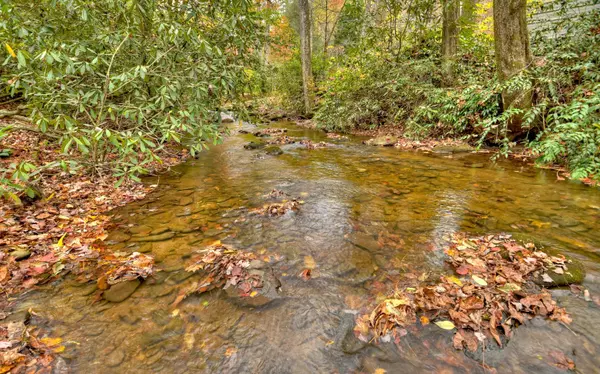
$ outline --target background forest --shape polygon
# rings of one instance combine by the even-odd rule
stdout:
[[[233,0],[224,1],[174,0],[46,0],[38,1],[12,0],[1,5],[0,34],[5,49],[0,70],[2,97],[0,139],[17,129],[42,134],[46,142],[60,146],[60,157],[52,160],[35,159],[4,163],[0,172],[0,194],[15,201],[36,195],[36,182],[57,172],[115,176],[120,184],[147,172],[149,164],[160,163],[167,145],[184,144],[192,155],[222,139],[221,112],[225,108],[241,116],[247,114],[247,106],[257,100],[267,109],[282,108],[288,116],[311,117],[316,125],[328,131],[349,132],[362,129],[394,128],[410,139],[458,137],[473,144],[499,146],[502,154],[508,155],[517,144],[524,145],[540,164],[566,165],[573,178],[600,178],[600,19],[596,0],[535,1],[515,0],[313,0],[267,1]],[[11,146],[4,143],[0,156],[10,159]]]

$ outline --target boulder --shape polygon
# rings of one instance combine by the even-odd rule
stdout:
[[[245,145],[244,144],[244,149],[252,150],[259,149],[265,147],[265,143],[252,141]]]
[[[269,155],[277,156],[283,154],[283,150],[279,147],[275,146],[269,146],[265,148],[266,153]]]
[[[385,136],[381,136],[370,139],[364,142],[365,144],[375,146],[394,146],[397,141],[397,137],[389,135]]]
[[[134,293],[141,283],[141,281],[137,279],[131,281],[123,282],[112,285],[108,290],[104,291],[103,298],[108,301],[116,303],[122,302]]]
[[[220,113],[221,118],[221,122],[224,123],[233,123],[234,121],[234,117],[226,113],[222,113],[224,112]]]

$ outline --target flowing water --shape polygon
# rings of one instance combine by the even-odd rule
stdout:
[[[423,154],[362,145],[357,139],[329,140],[338,146],[312,150],[295,145],[282,146],[283,155],[269,156],[262,150],[244,150],[243,145],[255,138],[251,135],[234,135],[166,176],[147,180],[160,185],[148,198],[114,211],[115,228],[107,240],[116,251],[151,253],[162,271],[146,281],[124,302],[114,303],[94,299],[95,285],[64,280],[27,296],[18,306],[22,311],[31,308],[46,317],[51,336],[61,336],[67,347],[62,357],[73,372],[102,373],[185,373],[190,372],[305,373],[373,372],[380,367],[389,373],[418,372],[484,372],[482,362],[504,373],[562,372],[552,364],[555,350],[573,359],[580,373],[600,371],[600,307],[560,289],[551,292],[574,318],[570,327],[538,319],[518,328],[505,349],[494,348],[476,357],[452,349],[452,334],[431,325],[410,330],[397,347],[369,347],[350,355],[339,341],[356,311],[374,301],[378,291],[404,274],[445,272],[443,253],[439,248],[445,235],[461,230],[473,233],[508,232],[566,254],[584,263],[587,274],[583,285],[594,295],[600,294],[600,191],[572,181],[556,182],[555,173],[508,161],[490,162],[488,154]],[[184,286],[196,278],[183,270],[193,252],[216,240],[252,252],[269,261],[282,284],[281,298],[259,308],[243,305],[219,291],[190,296],[174,310],[170,305]],[[247,214],[248,210],[266,204],[264,195],[276,187],[304,201],[299,212],[274,218]],[[306,137],[315,141],[327,140],[321,132],[298,128],[286,123],[276,123],[276,127],[286,127],[290,136]],[[315,267],[308,282],[298,276],[308,264]],[[138,240],[161,233],[167,240],[152,242]]]

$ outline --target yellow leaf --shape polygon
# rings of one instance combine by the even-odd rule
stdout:
[[[174,309],[171,314],[172,317],[176,317],[179,313],[180,312],[179,309]]]
[[[483,279],[475,275],[473,275],[472,278],[474,282],[481,286],[486,286],[488,285],[487,282]]]
[[[59,345],[62,341],[61,337],[55,338],[46,337],[41,339],[39,341],[45,345],[50,346],[50,347]]]
[[[374,374],[385,374],[387,371],[385,369],[381,368],[376,368],[373,373]]]
[[[7,43],[5,43],[6,50],[7,50],[10,55],[14,58],[16,58],[17,57],[14,51],[11,46]]]
[[[300,196],[305,197],[309,195],[308,192],[302,192],[301,191]]]
[[[461,287],[463,286],[463,285],[462,281],[458,278],[454,276],[450,276],[446,278],[446,279],[452,283],[453,283]]]
[[[430,321],[426,316],[420,316],[420,321],[423,326],[429,325]]]
[[[65,348],[65,346],[62,346],[62,345],[58,347],[53,349],[54,352],[56,353],[60,353],[64,352]]]
[[[451,330],[455,328],[455,326],[452,322],[447,320],[442,320],[444,321],[438,321],[434,322],[437,326],[445,330]]]
[[[252,297],[254,297],[258,294],[257,291],[252,291],[249,296]]]
[[[51,200],[55,195],[55,193],[53,193],[44,200],[48,201]]]
[[[68,233],[64,233],[60,238],[57,243],[57,245],[60,249],[61,248],[64,246],[64,239],[67,234]]]

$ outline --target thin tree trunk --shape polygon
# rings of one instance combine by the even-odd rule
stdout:
[[[312,92],[313,86],[312,65],[311,61],[312,57],[311,36],[311,26],[310,7],[309,0],[299,0],[298,2],[300,10],[300,30],[301,52],[302,75],[303,93],[305,115],[309,115],[312,111]]]
[[[526,0],[494,0],[493,8],[495,53],[498,77],[502,82],[510,79],[527,68],[532,60],[526,15]],[[509,91],[505,90],[502,94],[503,110],[511,108],[526,109],[532,106],[532,91]],[[522,116],[514,116],[508,123],[509,138],[513,139],[523,133],[522,122]]]
[[[445,77],[445,85],[451,85],[454,81],[454,76],[455,60],[457,52],[458,42],[458,22],[460,9],[458,0],[443,0],[442,3],[443,24],[442,37],[442,67]]]

